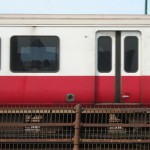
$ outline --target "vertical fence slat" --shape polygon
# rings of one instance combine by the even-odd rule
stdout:
[[[81,121],[81,107],[82,109],[81,105],[78,104],[78,106],[77,104],[75,108],[76,112],[75,122],[75,126],[74,129],[75,127],[74,136],[74,146],[73,150],[79,150],[80,139],[80,135]]]

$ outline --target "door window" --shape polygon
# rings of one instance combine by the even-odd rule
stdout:
[[[132,73],[137,72],[138,68],[138,38],[135,36],[129,36],[125,38],[124,41],[124,70],[128,73]]]
[[[111,37],[107,36],[102,36],[98,38],[98,71],[100,72],[104,72],[102,73],[106,72],[106,73],[111,71],[112,67],[112,41]]]

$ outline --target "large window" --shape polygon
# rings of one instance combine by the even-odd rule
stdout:
[[[137,71],[138,69],[138,38],[134,36],[129,36],[125,38],[124,45],[125,56],[124,60],[125,68],[124,68],[126,72],[130,73],[134,72],[133,73]]]
[[[59,68],[59,38],[55,36],[13,36],[11,39],[11,62],[10,67],[11,65],[11,71],[16,72],[57,72]]]
[[[98,38],[98,71],[101,72],[106,73],[111,71],[112,67],[112,41],[111,37],[107,36],[102,36]]]

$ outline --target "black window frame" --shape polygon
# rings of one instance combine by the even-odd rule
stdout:
[[[126,36],[124,39],[124,71],[127,73],[134,73],[138,72],[139,68],[139,40],[137,36]],[[129,42],[127,41],[128,39],[129,37],[131,41],[131,38],[135,38],[136,41],[134,42],[137,42],[135,47],[136,49],[134,50],[132,47],[134,47],[133,45],[131,46],[131,44],[130,42],[129,44],[131,47],[130,51],[131,51],[129,56],[129,52],[127,55],[127,47],[126,42]],[[134,65],[133,67],[135,68],[132,68],[131,63],[131,61],[136,61],[133,63],[136,63],[132,65]],[[134,56],[133,52],[134,53],[133,51],[136,51],[135,56]],[[135,57],[137,58],[132,58]],[[130,69],[129,67],[130,64]]]
[[[60,38],[58,36],[48,35],[15,35],[11,37],[10,40],[10,71],[14,73],[56,73],[58,72],[60,68],[60,63],[59,65],[60,59],[59,61],[60,57]],[[44,38],[46,37],[55,38],[57,39],[57,43],[56,56],[56,66],[57,66],[55,70],[53,71],[41,71],[43,70],[37,71],[30,71],[32,70],[28,71],[16,71],[12,69],[12,60],[13,62],[12,55],[12,38],[13,38],[15,37],[31,37],[29,38],[34,37],[44,37]]]
[[[99,38],[98,36],[97,43],[97,54],[98,52],[97,57],[97,68],[100,73],[110,73],[112,70],[112,37],[110,36],[100,36]],[[100,51],[99,48],[99,42],[101,38],[108,38],[110,41],[110,51],[107,52],[110,52],[110,55],[108,59],[111,59],[107,61],[110,61],[110,65],[106,67],[110,69],[104,70],[104,67],[103,69],[104,66],[101,66],[100,62],[99,58],[100,60],[99,55],[100,55],[99,52]],[[107,63],[104,64],[107,65]]]

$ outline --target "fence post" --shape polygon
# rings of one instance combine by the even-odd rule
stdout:
[[[73,150],[79,150],[80,136],[80,129],[81,119],[80,121],[81,117],[81,112],[82,106],[79,104],[75,106],[75,109],[76,113],[74,126],[75,130],[74,135],[74,146]]]

